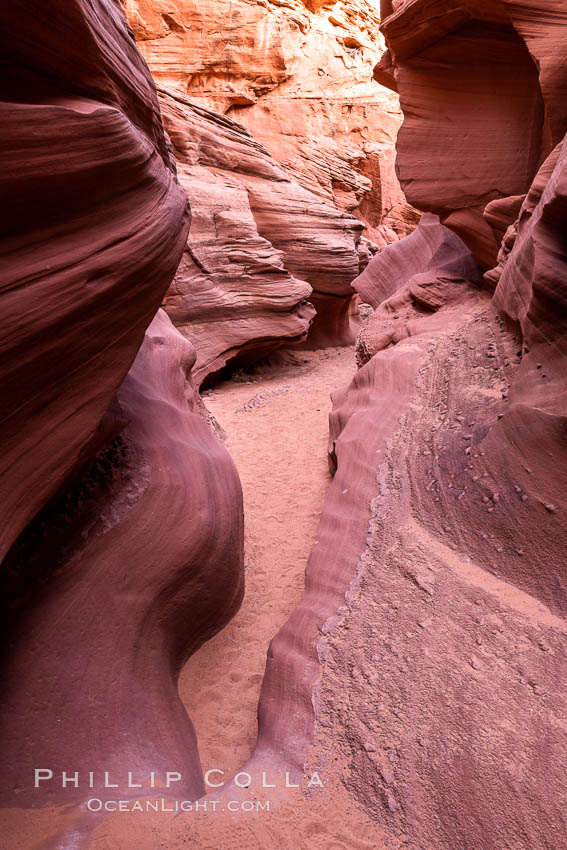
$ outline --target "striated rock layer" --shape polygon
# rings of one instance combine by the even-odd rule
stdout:
[[[198,355],[195,377],[200,381],[236,358],[242,363],[250,351],[257,357],[284,342],[304,342],[315,313],[307,298],[323,310],[310,335],[311,344],[333,344],[353,342],[358,328],[349,315],[353,280],[368,259],[366,240],[361,239],[362,223],[352,215],[340,211],[298,184],[240,124],[194,103],[175,90],[161,90],[160,99],[165,124],[174,146],[181,181],[191,201],[192,222],[188,245],[164,306],[178,328],[196,344]]]
[[[335,474],[308,567],[304,600],[271,644],[260,705],[260,736],[254,759],[260,765],[275,755],[300,775],[306,763],[339,778],[367,814],[388,827],[389,838],[413,848],[513,847],[529,850],[563,847],[566,827],[563,766],[567,743],[564,726],[567,581],[564,555],[567,542],[567,428],[565,382],[566,256],[564,236],[567,152],[560,101],[567,64],[562,9],[558,3],[397,3],[386,5],[384,25],[395,67],[386,58],[378,71],[381,78],[395,78],[408,120],[400,134],[398,169],[411,201],[440,216],[425,215],[417,232],[374,258],[355,286],[375,310],[359,339],[360,370],[350,386],[334,397],[330,451]],[[495,126],[481,133],[479,116],[483,103]]]
[[[412,235],[393,245],[370,262],[363,274],[356,281],[356,287],[362,299],[376,309],[361,332],[357,341],[357,361],[361,366],[377,352],[414,334],[414,325],[427,314],[436,311],[452,302],[459,303],[463,298],[464,284],[481,282],[482,271],[462,241],[452,231],[440,224],[439,219],[431,214],[424,214],[418,227]]]
[[[0,30],[6,67],[3,81],[2,190],[8,215],[2,235],[3,408],[2,433],[2,626],[3,632],[1,757],[3,817],[13,818],[2,833],[18,842],[21,831],[42,821],[32,844],[52,838],[57,811],[69,823],[81,815],[74,806],[97,793],[105,797],[105,771],[116,772],[123,788],[134,770],[143,789],[131,794],[158,794],[148,787],[151,772],[180,771],[183,794],[193,799],[205,791],[194,732],[177,694],[176,678],[186,657],[221,627],[238,607],[243,589],[242,497],[234,464],[208,424],[189,375],[196,353],[159,308],[186,244],[189,222],[187,199],[177,182],[171,148],[163,131],[155,87],[114,0],[66,0],[47,11],[41,3],[8,3],[0,11]],[[34,789],[34,769],[52,770],[53,782]],[[81,837],[72,827],[68,842],[77,847]],[[62,783],[62,770],[80,779]]]
[[[539,371],[530,353],[518,359],[519,342],[495,314],[488,294],[474,281],[445,280],[445,263],[436,278],[435,301],[426,309],[407,295],[408,281],[377,310],[382,328],[390,323],[390,342],[381,341],[348,388],[335,396],[331,427],[331,457],[337,469],[325,506],[307,572],[305,598],[271,645],[260,705],[260,735],[252,764],[260,767],[276,759],[302,773],[305,762],[341,781],[368,814],[411,848],[498,847],[511,843],[526,850],[562,846],[566,826],[562,774],[567,741],[561,718],[565,711],[566,582],[563,555],[567,541],[565,474],[566,470],[564,397],[551,370],[560,355],[553,339]],[[566,315],[557,266],[553,301],[547,302],[552,315]],[[401,279],[410,271],[413,251],[397,267]],[[541,206],[532,217],[554,220]],[[548,185],[549,203],[554,206],[557,187]],[[467,252],[462,245],[454,261],[462,264]],[[402,339],[393,337],[400,322],[406,326]]]
[[[169,793],[149,788],[152,770],[163,785],[167,772],[179,772],[182,778],[170,791],[194,799],[205,792],[194,729],[177,694],[177,677],[186,658],[225,624],[240,605],[243,589],[243,511],[239,480],[232,460],[201,414],[196,393],[188,377],[196,356],[193,348],[172,325],[166,314],[160,310],[146,333],[142,347],[109,413],[128,425],[71,490],[42,513],[4,561],[4,569],[9,578],[9,606],[2,623],[10,628],[9,655],[2,669],[4,729],[1,762],[5,777],[3,803],[14,805],[81,802],[88,797],[112,797],[114,790],[103,787],[106,770],[127,796]],[[52,770],[55,780],[31,789],[36,766]],[[61,771],[79,772],[79,786],[61,787]],[[144,790],[126,791],[129,771]],[[89,788],[89,771],[95,773],[94,788]]]
[[[518,204],[509,202],[527,192],[539,165],[567,131],[564,102],[567,86],[564,62],[567,38],[566,11],[560,0],[509,2],[505,0],[467,0],[463,3],[408,0],[383,3],[383,29],[389,50],[375,70],[375,79],[398,90],[405,119],[397,141],[397,170],[408,200],[420,209],[435,212],[463,238],[486,269],[495,265],[503,226],[511,225],[517,214]],[[495,205],[500,208],[500,223],[494,228]],[[482,216],[489,203],[492,211]]]
[[[0,26],[5,69],[2,80],[2,165],[0,179],[6,211],[0,257],[2,272],[2,459],[0,497],[4,519],[0,533],[2,556],[29,521],[77,467],[86,462],[108,436],[101,423],[109,403],[133,361],[144,334],[176,270],[189,226],[185,197],[177,182],[163,131],[153,83],[114,3],[103,0],[89,4],[68,0],[53,10],[34,3],[32,20],[28,3],[5,3],[0,13]]]
[[[370,238],[382,246],[410,231],[415,223],[414,214],[402,195],[394,170],[394,142],[401,119],[397,98],[372,82],[372,70],[383,48],[376,5],[366,0],[343,2],[322,2],[239,0],[235,2],[197,3],[180,0],[174,3],[157,0],[124,0],[125,9],[142,51],[159,85],[178,90],[205,106],[227,114],[246,126],[295,180],[327,202],[356,215],[367,225]]]
[[[394,142],[401,119],[396,96],[376,84],[371,73],[383,47],[376,7],[364,0],[339,4],[243,0],[210,4],[130,0],[123,3],[137,40],[162,90],[162,107],[193,210],[193,224],[185,257],[165,306],[176,324],[197,345],[199,381],[217,372],[228,362],[233,367],[263,355],[281,342],[306,342],[311,347],[353,343],[360,326],[352,302],[352,283],[376,249],[412,231],[418,219],[415,211],[406,203],[394,172]],[[314,319],[305,303],[307,296],[318,312]]]

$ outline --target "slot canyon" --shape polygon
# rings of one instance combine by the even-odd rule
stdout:
[[[2,325],[1,514],[2,604],[0,848],[26,850],[567,850],[567,4],[557,0],[7,0],[0,7],[3,225],[0,245]]]

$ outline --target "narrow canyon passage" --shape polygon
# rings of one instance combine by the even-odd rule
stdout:
[[[204,646],[187,662],[180,679],[179,693],[195,725],[203,768],[224,770],[226,780],[245,763],[255,743],[257,728],[257,709],[268,644],[300,600],[303,591],[305,566],[314,541],[323,501],[331,479],[327,464],[328,416],[331,407],[330,394],[348,383],[356,370],[353,348],[337,348],[310,352],[297,352],[282,357],[296,362],[263,367],[223,383],[203,394],[207,406],[227,434],[226,446],[236,463],[244,491],[246,567],[246,592],[241,610],[226,628]]]
[[[0,666],[0,850],[567,850],[567,0],[65,0],[59,3],[9,0],[0,4],[0,38],[4,46],[0,182],[7,216],[0,242],[1,298],[0,536],[2,662]]]

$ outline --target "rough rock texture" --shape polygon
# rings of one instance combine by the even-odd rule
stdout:
[[[293,277],[285,267],[283,254],[258,231],[246,180],[255,178],[269,189],[296,188],[268,154],[237,124],[213,112],[191,103],[179,93],[162,91],[161,101],[167,127],[175,149],[180,179],[187,192],[193,211],[190,238],[174,282],[167,295],[165,306],[176,325],[195,344],[198,354],[195,376],[199,382],[211,372],[216,372],[232,358],[253,347],[256,355],[285,341],[296,342],[306,338],[315,311],[306,301],[312,290],[307,282]],[[352,238],[344,250],[352,262],[357,255]]]
[[[426,213],[422,217],[416,230],[405,239],[391,245],[387,250],[374,257],[364,271],[355,281],[356,289],[363,301],[375,308],[382,304],[389,296],[397,292],[406,284],[411,281],[413,295],[426,306],[433,306],[433,301],[425,297],[423,287],[439,279],[445,281],[480,281],[480,268],[462,241],[448,228],[441,225],[438,216]]]
[[[423,850],[559,850],[565,847],[566,660],[567,432],[565,377],[567,150],[565,141],[563,10],[558,2],[384,2],[394,68],[385,60],[379,72],[408,91],[407,131],[413,133],[412,149],[401,141],[399,168],[426,214],[415,236],[385,249],[356,285],[375,311],[359,341],[361,367],[350,386],[335,395],[329,455],[336,470],[307,569],[305,597],[270,645],[259,708],[259,736],[249,769],[289,770],[295,780],[311,765],[341,790],[324,798],[328,810],[347,790],[349,818],[372,819],[385,834],[382,846]],[[10,803],[28,805],[15,765],[30,771],[37,752],[57,770],[72,752],[86,768],[130,768],[182,769],[187,797],[203,792],[194,736],[175,694],[175,677],[185,656],[224,622],[238,603],[241,587],[241,518],[238,486],[230,461],[194,408],[197,401],[186,378],[194,356],[163,314],[158,314],[109,414],[108,431],[123,430],[71,492],[52,504],[8,554],[6,577],[13,606],[3,623],[22,616],[4,668],[7,734],[1,750]],[[285,256],[288,236],[276,229],[273,201],[262,207],[262,192],[287,183],[253,173],[245,177],[253,239],[266,239],[263,229],[273,225]],[[286,846],[266,819],[255,845],[251,821],[221,818],[221,840],[205,839],[212,847],[237,846],[232,829],[237,822],[242,846]],[[297,846],[382,847],[381,840],[343,840],[323,832],[307,807]],[[191,816],[172,820],[180,841],[161,846],[205,846],[191,831]],[[39,587],[27,578],[39,559],[54,570]],[[170,108],[192,111],[194,122],[215,120],[175,95]],[[482,87],[495,134],[479,132]],[[104,822],[96,850],[121,847]],[[439,127],[426,92],[434,80],[443,119]],[[143,845],[123,829],[122,850]],[[77,846],[81,839],[73,825],[62,846]],[[429,108],[410,109],[420,89]],[[99,599],[96,617],[87,614],[89,601]],[[145,846],[159,842],[152,825]],[[290,266],[290,286],[302,277]],[[188,152],[182,167],[198,165]],[[14,675],[19,660],[28,676]],[[517,68],[517,91],[508,66]],[[110,715],[101,714],[101,692]],[[52,735],[57,719],[64,735]],[[100,656],[112,666],[101,672]]]
[[[331,457],[337,468],[308,567],[305,598],[271,645],[261,699],[259,744],[251,764],[260,766],[277,757],[300,775],[306,761],[327,777],[336,775],[367,813],[410,848],[486,847],[563,848],[566,823],[562,768],[567,739],[562,721],[567,703],[564,684],[567,586],[563,557],[567,540],[565,478],[567,467],[564,397],[550,368],[560,354],[552,336],[541,373],[530,352],[519,363],[518,342],[494,312],[489,295],[474,282],[444,281],[441,266],[432,310],[415,309],[403,339],[380,349],[360,370],[351,385],[336,397],[331,423]],[[559,302],[563,305],[563,269],[555,265],[554,287],[547,281],[543,290],[554,297],[546,305],[557,320]],[[391,297],[388,314],[392,329],[406,320],[407,284],[403,284],[399,307]],[[539,209],[529,219],[548,218],[540,239],[550,248],[550,229],[561,221]],[[560,181],[548,190],[552,209]],[[398,269],[403,278],[409,262]]]
[[[464,284],[481,283],[482,272],[468,248],[452,231],[440,224],[439,218],[425,213],[415,233],[375,257],[355,283],[361,298],[376,309],[359,335],[356,352],[358,365],[363,365],[378,351],[415,334],[415,323],[421,326],[420,320],[449,304],[462,302],[467,288]]]
[[[176,181],[162,129],[154,86],[115,4],[104,0],[90,3],[68,0],[49,10],[41,4],[5,3],[0,12],[0,37],[4,59],[0,182],[5,212],[0,259],[2,270],[2,453],[0,499],[2,507],[1,556],[36,513],[79,465],[85,463],[108,436],[101,422],[110,401],[132,363],[147,327],[171,280],[180,257],[189,224],[185,198]]]
[[[413,848],[484,847],[552,848],[564,846],[565,821],[561,763],[567,742],[561,719],[565,710],[565,586],[560,553],[565,544],[565,524],[544,505],[562,493],[546,474],[533,439],[527,457],[504,440],[498,416],[507,408],[499,390],[513,377],[514,340],[502,331],[490,309],[461,308],[452,315],[439,311],[437,333],[430,318],[422,333],[378,354],[361,370],[358,386],[350,388],[337,413],[346,423],[345,438],[357,419],[361,438],[351,449],[366,456],[374,491],[367,542],[346,611],[320,654],[329,660],[319,697],[319,737],[330,727],[339,731],[334,757],[348,762],[343,777],[354,796],[379,820],[387,818],[392,829]],[[397,432],[372,462],[373,434],[387,407],[398,413]],[[409,404],[404,404],[398,388],[388,392],[392,361],[411,369]]]
[[[485,268],[494,267],[501,237],[501,225],[494,234],[490,217],[482,217],[488,203],[527,193],[540,162],[562,138],[567,128],[564,104],[567,84],[564,61],[567,37],[567,13],[561,0],[509,2],[505,0],[468,0],[464,2],[409,0],[383,4],[383,29],[389,49],[375,71],[376,79],[399,90],[405,121],[398,138],[398,174],[409,201],[420,209],[434,211],[465,240]],[[513,224],[518,206],[510,205],[506,225]]]
[[[177,327],[196,344],[198,359],[195,375],[198,382],[236,358],[242,364],[251,351],[256,358],[285,342],[305,341],[314,315],[311,299],[320,315],[315,319],[310,337],[310,345],[352,343],[359,327],[350,313],[353,279],[368,260],[367,243],[361,237],[362,225],[358,219],[325,202],[291,178],[245,128],[228,118],[194,103],[176,90],[161,90],[160,99],[164,121],[175,150],[180,180],[187,192],[192,207],[192,223],[188,244],[175,279],[164,304]]]
[[[309,310],[301,303],[309,294],[299,281],[308,282],[317,314],[309,331],[309,347],[352,343],[360,326],[352,306],[352,282],[376,249],[412,231],[418,214],[405,202],[394,169],[394,142],[401,119],[397,98],[376,84],[371,73],[383,47],[376,7],[365,0],[336,4],[248,0],[202,4],[156,0],[128,0],[123,4],[139,45],[163,91],[162,106],[179,161],[184,163],[182,178],[192,204],[194,223],[183,263],[166,306],[174,321],[197,345],[199,381],[229,362],[235,366],[262,355],[282,341],[300,342],[308,329]],[[361,222],[367,227],[366,236],[360,239]]]
[[[55,5],[14,2],[1,6],[0,29],[4,59],[0,179],[6,211],[1,247],[2,289],[2,573],[3,631],[1,760],[3,817],[13,817],[1,834],[16,841],[37,808],[43,823],[31,843],[44,845],[53,835],[54,804],[68,821],[80,813],[71,807],[102,788],[105,771],[138,772],[145,789],[152,770],[183,772],[183,793],[195,797],[205,790],[194,732],[177,694],[176,677],[185,658],[224,624],[239,604],[243,581],[242,500],[234,464],[206,421],[189,375],[196,353],[159,307],[186,244],[189,222],[187,199],[176,180],[174,162],[162,126],[155,88],[117,4],[108,0],[66,0]],[[32,787],[35,767],[53,770],[54,782],[40,792]],[[62,787],[61,772],[79,773],[79,787]],[[80,834],[72,830],[63,846],[80,846]],[[90,789],[87,772],[97,775]]]
[[[302,2],[298,0],[245,0],[198,3],[187,0],[125,0],[124,5],[138,42],[158,83],[181,91],[203,105],[229,115],[244,124],[298,182],[341,210],[353,212],[369,227],[369,237],[382,246],[412,230],[416,216],[403,198],[394,170],[394,143],[401,118],[397,99],[372,81],[372,70],[383,48],[376,5],[365,0],[345,2]]]
[[[354,287],[376,308],[360,338],[361,368],[350,386],[333,398],[330,455],[336,470],[308,566],[305,598],[271,644],[260,706],[260,737],[253,764],[276,752],[300,774],[306,763],[340,779],[364,810],[387,828],[393,845],[443,850],[456,847],[543,850],[566,846],[565,788],[562,778],[567,739],[563,721],[566,705],[567,580],[564,555],[567,542],[567,431],[565,373],[567,146],[555,136],[565,129],[557,95],[565,81],[564,12],[557,3],[490,4],[490,14],[502,13],[499,22],[481,20],[489,4],[394,2],[383,25],[392,49],[402,104],[408,103],[407,130],[401,130],[398,165],[411,201],[435,212],[470,244],[480,262],[493,267],[483,279],[497,288],[493,298],[481,285],[481,270],[462,242],[428,214],[416,233],[375,257]],[[484,86],[487,116],[493,115],[498,132],[475,135]],[[506,57],[520,80],[514,98],[510,70],[480,67],[496,56]],[[500,189],[492,191],[482,180],[493,169],[501,173]],[[505,8],[512,14],[521,37],[512,35]],[[434,98],[444,109],[423,108],[423,99]],[[540,75],[525,60],[527,42]],[[472,55],[482,59],[464,74]]]

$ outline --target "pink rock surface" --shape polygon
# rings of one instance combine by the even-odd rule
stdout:
[[[353,394],[346,403],[346,393],[334,396],[335,408],[331,418],[330,452],[336,465],[336,473],[326,498],[314,548],[307,566],[305,596],[285,625],[271,642],[259,705],[259,736],[250,764],[258,769],[263,764],[285,765],[297,779],[302,775],[318,712],[317,684],[325,657],[320,651],[321,636],[332,631],[344,609],[346,591],[355,573],[358,559],[364,548],[369,519],[368,507],[375,491],[375,474],[369,460],[396,430],[398,418],[413,390],[419,360],[413,349],[404,360],[384,353],[391,365],[380,388],[373,387],[364,368],[356,375],[349,391]],[[383,414],[378,425],[372,415],[373,404],[383,405]]]
[[[175,330],[165,312],[159,311],[146,333],[142,347],[113,404],[111,415],[128,424],[119,437],[98,455],[92,468],[59,500],[49,505],[13,548],[4,565],[9,592],[3,596],[9,606],[2,623],[11,630],[9,661],[3,666],[2,801],[5,806],[26,806],[83,802],[87,797],[116,797],[116,790],[103,787],[107,770],[123,795],[162,794],[166,771],[177,771],[184,777],[168,793],[193,799],[205,792],[194,729],[177,694],[177,677],[186,658],[225,624],[239,606],[243,590],[242,498],[238,477],[231,458],[200,413],[198,398],[189,377],[196,356],[191,344]],[[52,769],[55,781],[41,784],[41,791],[32,788],[35,767]],[[79,787],[61,787],[61,771],[79,772]],[[126,790],[129,770],[145,790]],[[150,771],[156,775],[163,788],[149,789]],[[89,770],[95,773],[95,787],[89,789]]]
[[[0,12],[0,28],[5,64],[2,112],[3,133],[1,183],[6,216],[2,236],[2,388],[3,408],[0,502],[2,506],[1,555],[5,554],[14,539],[69,475],[88,460],[108,435],[101,423],[107,407],[132,363],[147,327],[173,276],[185,241],[189,223],[185,197],[175,178],[161,122],[153,83],[115,3],[104,0],[89,3],[67,0],[55,9],[36,4],[7,3]]]
[[[428,215],[415,233],[374,258],[355,286],[375,310],[362,334],[365,362],[350,386],[336,397],[331,422],[331,459],[336,468],[308,568],[305,598],[272,643],[261,699],[258,762],[275,752],[299,772],[306,763],[338,775],[365,812],[387,827],[389,838],[414,848],[486,847],[553,848],[565,845],[565,797],[563,781],[565,689],[567,497],[564,485],[567,468],[564,378],[566,147],[554,134],[563,125],[556,94],[562,86],[565,51],[549,49],[563,12],[557,4],[491,4],[502,19],[486,22],[488,4],[391,3],[385,24],[402,101],[416,106],[407,110],[408,135],[400,140],[399,167],[406,172],[409,197],[453,227],[485,265],[500,261],[484,278],[497,287],[494,297],[480,287],[480,271],[461,241]],[[521,85],[495,119],[509,126],[497,145],[490,128],[483,143],[475,134],[485,69],[463,76],[471,38],[482,61],[509,54]],[[538,124],[528,117],[538,99],[520,40],[510,34],[508,11],[539,63],[542,115]],[[512,92],[510,69],[492,74],[485,100],[490,117],[500,88]],[[485,192],[482,180],[499,159],[504,192]],[[464,160],[464,133],[471,128],[474,157]],[[423,109],[423,99],[434,93],[441,110]],[[454,134],[434,130],[439,116],[453,126]],[[535,127],[542,145],[535,157],[529,131]],[[435,74],[444,76],[433,90],[426,92]],[[456,89],[463,90],[462,112],[458,112]],[[514,150],[505,150],[517,132]]]
[[[259,708],[259,737],[249,768],[289,771],[298,780],[308,764],[337,780],[355,811],[379,824],[389,847],[554,850],[565,846],[567,531],[565,353],[567,167],[563,7],[558,3],[395,0],[382,4],[390,50],[377,74],[399,88],[407,109],[398,165],[409,195],[426,213],[417,232],[373,259],[354,286],[374,310],[358,342],[361,366],[351,385],[334,396],[329,451],[334,474],[307,569],[305,597],[270,645]],[[23,33],[7,47],[16,80],[12,101],[26,89],[15,68],[36,67],[38,77],[73,89],[57,98],[38,83],[34,105],[6,106],[34,122],[20,147],[37,170],[17,184],[6,170],[14,237],[6,253],[20,275],[6,302],[10,361],[7,449],[20,428],[7,494],[12,525],[6,545],[27,525],[5,560],[7,657],[3,670],[3,739],[0,756],[8,806],[24,808],[36,802],[25,781],[39,762],[55,771],[180,771],[186,781],[174,791],[193,798],[204,791],[194,732],[177,696],[176,679],[184,659],[227,621],[242,594],[242,520],[240,487],[231,460],[204,420],[189,376],[196,354],[162,311],[153,319],[131,369],[137,347],[186,239],[181,201],[151,94],[140,117],[111,70],[122,66],[113,35],[115,7],[101,2],[83,9],[69,2],[55,32],[76,34],[90,20],[99,46],[74,38],[70,65],[56,73]],[[184,181],[196,199],[195,243],[190,240],[167,307],[192,333],[191,293],[198,293],[199,316],[227,323],[200,365],[202,375],[246,349],[244,300],[230,285],[217,246],[256,298],[269,299],[264,314],[249,312],[271,330],[261,342],[269,348],[280,333],[299,340],[310,320],[301,303],[309,284],[321,302],[325,333],[346,330],[353,268],[368,259],[354,219],[292,180],[264,148],[233,122],[165,91],[162,99]],[[38,154],[34,133],[56,117],[71,128]],[[175,74],[188,34],[175,9],[158,15],[176,37]],[[53,787],[52,804],[83,802],[92,790]],[[235,12],[233,56],[246,56],[249,39]],[[344,210],[356,189],[346,181],[333,187],[334,203]],[[300,839],[334,840],[306,815]],[[55,153],[57,204],[40,165]],[[87,472],[60,492],[81,461]],[[74,823],[64,841],[74,847],[81,838]],[[285,282],[281,316],[273,292]],[[88,467],[88,456],[119,432]],[[310,11],[337,15],[317,0]],[[182,843],[196,842],[183,825]]]
[[[421,209],[435,212],[464,239],[486,269],[495,265],[499,242],[483,215],[484,208],[493,201],[526,193],[541,161],[562,138],[566,129],[564,102],[566,85],[563,67],[566,34],[564,5],[558,0],[512,2],[476,0],[459,3],[440,1],[433,4],[415,0],[385,5],[382,28],[390,51],[376,69],[375,78],[399,89],[405,120],[398,138],[398,174],[409,201]]]
[[[271,757],[292,765],[297,775],[301,773],[320,707],[316,684],[327,659],[321,644],[321,635],[331,634],[345,611],[345,595],[356,574],[358,561],[364,550],[370,516],[369,506],[376,492],[376,464],[398,430],[400,418],[414,398],[418,373],[426,361],[429,347],[428,336],[459,323],[459,314],[465,304],[476,304],[480,295],[479,286],[461,276],[468,269],[480,280],[480,270],[466,246],[432,216],[424,216],[425,221],[412,236],[391,246],[373,260],[363,276],[366,280],[365,298],[369,296],[367,272],[374,264],[385,263],[390,280],[398,278],[398,295],[407,296],[408,280],[417,266],[415,258],[425,260],[430,269],[434,264],[432,257],[439,256],[439,275],[452,271],[454,279],[442,278],[446,286],[438,308],[445,307],[437,317],[432,310],[415,313],[404,337],[417,337],[382,352],[359,371],[348,388],[333,395],[334,409],[331,415],[329,453],[331,466],[336,472],[325,502],[317,537],[307,568],[305,596],[286,624],[271,643],[260,702],[258,743],[251,764],[256,766]],[[395,326],[402,317],[398,304],[389,308],[390,323]],[[400,246],[408,247],[408,256],[400,257]],[[383,278],[376,276],[378,292]]]
[[[564,685],[565,603],[564,553],[566,541],[564,424],[559,410],[540,410],[535,398],[515,401],[526,365],[516,363],[517,342],[495,314],[488,295],[474,283],[453,281],[435,290],[436,311],[415,311],[404,338],[373,355],[344,392],[336,395],[331,422],[331,455],[338,468],[326,501],[308,571],[305,598],[272,643],[260,703],[260,737],[252,763],[259,766],[277,758],[301,772],[305,762],[330,775],[336,772],[363,810],[410,847],[446,848],[466,845],[479,850],[509,842],[526,849],[562,846],[565,827],[562,763],[567,741],[561,720],[567,701]],[[390,324],[404,321],[406,298],[390,297]]]
[[[353,343],[358,330],[349,308],[354,291],[350,284],[367,260],[365,240],[361,240],[362,224],[357,218],[333,206],[297,183],[240,124],[194,103],[174,89],[159,92],[164,121],[174,146],[180,179],[192,205],[192,224],[187,247],[174,282],[164,304],[177,327],[196,344],[198,355],[195,376],[198,382],[221,369],[228,361],[243,364],[250,355],[257,358],[284,343],[304,342],[312,324],[310,345]],[[321,311],[318,319],[308,299]]]
[[[422,320],[421,332],[373,356],[339,408],[345,439],[354,427],[360,436],[348,449],[358,458],[365,455],[373,481],[373,499],[356,578],[335,628],[318,646],[323,668],[316,706],[318,729],[314,747],[322,765],[345,759],[344,782],[364,809],[415,848],[519,846],[532,849],[562,846],[565,827],[561,761],[567,742],[560,718],[564,711],[565,586],[560,553],[565,543],[560,480],[552,484],[532,435],[516,427],[513,435],[498,417],[508,403],[497,394],[516,369],[505,363],[514,350],[514,340],[500,328],[485,300]],[[397,385],[388,393],[391,359],[414,362],[411,403],[401,410]],[[373,459],[374,433],[393,408],[399,415],[396,434]],[[561,504],[553,515],[543,505],[551,497]],[[563,464],[556,441],[551,449],[562,471]]]
[[[369,228],[369,238],[383,245],[411,231],[415,223],[415,215],[403,197],[394,170],[394,142],[401,119],[397,98],[372,80],[372,69],[383,49],[377,5],[366,0],[315,3],[244,0],[198,3],[180,0],[174,4],[160,0],[130,0],[124,4],[139,45],[160,85],[181,91],[204,106],[225,113],[246,126],[295,180],[325,201],[359,217]]]
[[[177,157],[193,164],[216,169],[215,177],[187,173],[184,182],[200,226],[193,225],[188,252],[167,306],[177,325],[197,343],[199,380],[228,362],[239,363],[260,356],[276,345],[278,333],[284,342],[301,340],[309,317],[291,277],[308,282],[314,291],[310,299],[318,312],[310,330],[308,344],[313,347],[353,343],[359,327],[351,309],[351,282],[365,266],[367,249],[350,214],[366,225],[368,238],[382,247],[413,230],[419,217],[404,199],[394,170],[394,143],[401,117],[396,96],[374,83],[371,72],[383,47],[376,5],[365,0],[343,3],[270,2],[164,3],[159,0],[134,0],[123,4],[140,47],[164,93],[162,102],[169,130],[186,148]],[[226,226],[213,236],[210,210],[217,207],[226,198],[225,222],[238,234],[224,284],[218,258],[226,254]],[[253,138],[213,113],[211,108],[247,126]],[[236,296],[237,274],[239,291],[247,294],[242,317]],[[265,240],[281,253],[287,276]],[[210,264],[195,268],[195,259],[206,253]],[[189,287],[200,291],[196,301],[187,297]],[[352,236],[361,256],[358,262],[352,250]],[[268,178],[269,182],[251,184],[258,175]],[[244,191],[234,185],[234,177],[245,183]],[[205,191],[214,186],[212,206]],[[208,136],[210,144],[188,138]],[[243,167],[235,166],[235,155],[242,157]],[[267,263],[274,268],[259,272]]]
[[[441,225],[437,216],[424,213],[416,230],[404,240],[393,244],[372,259],[367,267],[354,283],[362,301],[376,308],[417,274],[427,275],[430,270],[433,276],[438,275],[449,280],[479,280],[479,267],[462,241],[448,228]]]
[[[177,695],[176,678],[186,657],[223,625],[239,605],[243,587],[242,501],[239,482],[231,459],[207,423],[189,375],[196,353],[159,308],[186,244],[189,225],[188,200],[177,182],[171,148],[164,134],[154,85],[116,2],[68,0],[47,9],[40,3],[6,3],[0,12],[0,33],[5,61],[1,185],[8,214],[2,234],[3,409],[2,440],[2,623],[6,650],[2,668],[2,803],[16,827],[15,841],[32,808],[40,810],[44,825],[33,841],[53,838],[52,803],[72,821],[80,812],[74,807],[102,788],[105,771],[117,771],[123,788],[132,769],[146,790],[150,772],[178,770],[184,775],[183,793],[195,797],[205,790],[193,728]],[[54,781],[40,792],[33,789],[34,768],[52,769]],[[79,787],[62,787],[61,771],[80,774]],[[75,847],[81,836],[72,830],[67,838]]]
[[[480,284],[482,272],[468,248],[452,231],[440,224],[436,215],[424,214],[418,227],[410,237],[393,244],[373,259],[355,284],[362,298],[376,309],[363,328],[357,340],[356,355],[358,364],[363,365],[377,352],[415,334],[415,327],[422,327],[424,319],[443,307],[464,302],[474,291],[471,284]]]

